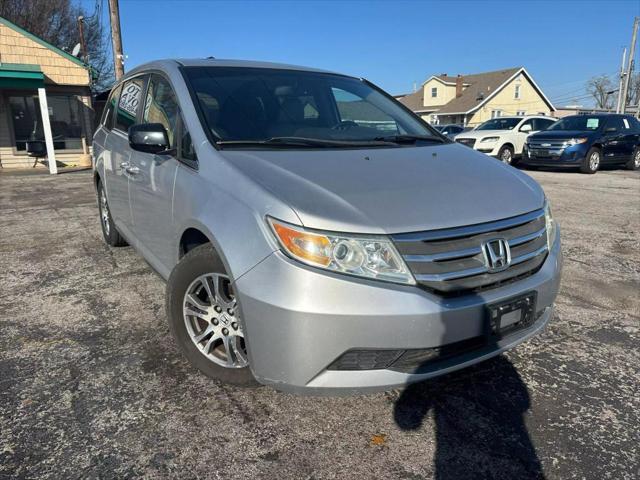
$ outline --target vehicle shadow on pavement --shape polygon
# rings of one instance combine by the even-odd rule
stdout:
[[[515,367],[505,356],[501,356],[463,370],[438,378],[408,386],[401,394],[394,407],[394,418],[400,428],[408,431],[420,429],[426,416],[431,412],[436,431],[435,479],[500,478],[544,479],[542,467],[526,427],[524,416],[530,407],[530,398],[526,387]]]

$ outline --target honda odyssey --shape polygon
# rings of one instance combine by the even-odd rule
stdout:
[[[390,388],[444,374],[495,356],[539,332],[549,320],[559,285],[562,260],[559,231],[541,187],[526,174],[446,138],[367,80],[309,68],[256,62],[205,59],[155,61],[132,70],[112,90],[93,143],[94,177],[104,240],[111,246],[132,245],[166,281],[166,316],[177,345],[193,365],[212,378],[236,384],[266,383],[278,389],[301,392],[357,392]]]

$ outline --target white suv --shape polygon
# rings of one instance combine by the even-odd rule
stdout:
[[[522,153],[523,147],[528,136],[533,133],[544,130],[557,121],[555,118],[543,116],[514,116],[512,117],[498,117],[485,122],[473,130],[459,134],[455,137],[456,141],[484,153],[495,157],[508,164],[515,164]]]

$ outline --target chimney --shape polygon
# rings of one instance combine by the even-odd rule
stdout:
[[[456,98],[458,98],[462,95],[463,87],[463,78],[461,75],[457,75],[456,80]]]

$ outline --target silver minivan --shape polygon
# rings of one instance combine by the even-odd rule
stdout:
[[[132,245],[167,282],[166,312],[172,335],[188,359],[207,376],[236,384],[268,384],[283,390],[305,392],[357,392],[395,387],[449,372],[495,356],[539,332],[549,321],[559,286],[562,261],[559,231],[541,187],[526,174],[447,139],[368,80],[303,67],[253,62],[204,59],[156,61],[131,70],[113,89],[93,141],[94,175],[104,240],[111,246]]]

